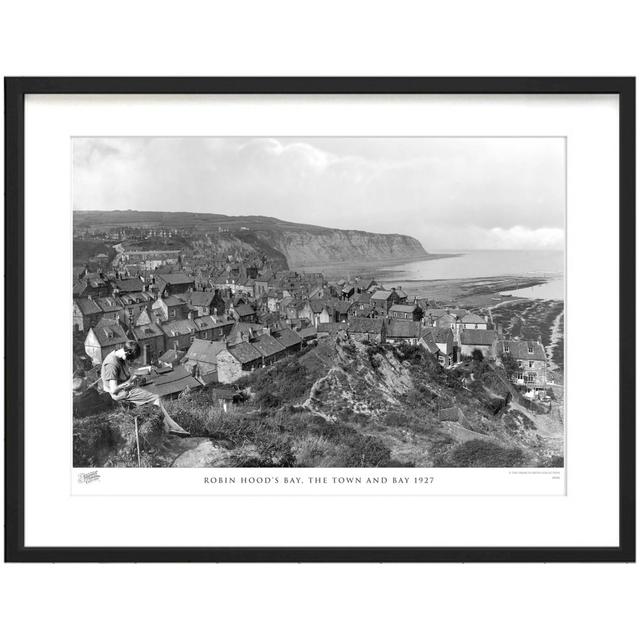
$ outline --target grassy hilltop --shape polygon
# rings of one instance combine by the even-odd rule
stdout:
[[[324,339],[301,355],[286,359],[267,369],[261,369],[241,380],[239,392],[245,400],[226,415],[212,400],[208,391],[185,395],[167,404],[170,412],[193,437],[185,440],[162,435],[159,416],[151,410],[141,411],[141,443],[143,466],[243,467],[254,466],[323,467],[476,466],[480,467],[557,466],[563,462],[547,417],[528,409],[508,382],[503,371],[481,361],[472,362],[451,372],[444,369],[420,347],[369,344],[355,341],[345,336]],[[74,420],[74,466],[137,466],[131,416],[118,409]]]

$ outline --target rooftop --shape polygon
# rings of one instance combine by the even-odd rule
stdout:
[[[497,335],[496,331],[492,330],[472,329],[464,329],[461,334],[461,344],[470,345],[490,346],[496,341]]]
[[[186,355],[187,359],[210,364],[217,364],[217,355],[226,348],[226,344],[221,341],[210,341],[199,339],[195,339],[191,345]]]
[[[241,364],[245,364],[259,360],[261,360],[262,354],[253,345],[246,342],[242,342],[228,348],[229,351]]]
[[[531,360],[546,361],[546,356],[543,345],[536,341],[526,340],[504,340],[498,342],[497,349],[497,356],[505,352],[509,352],[515,359],[526,360]]]
[[[417,305],[411,305],[395,304],[390,307],[390,312],[411,313],[415,312],[418,308]]]

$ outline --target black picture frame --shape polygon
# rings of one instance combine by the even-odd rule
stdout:
[[[635,215],[635,77],[359,77],[217,77],[15,77],[5,79],[5,471],[5,562],[24,562],[635,562],[635,555]],[[24,97],[30,94],[617,94],[619,98],[620,308],[621,337],[620,352],[619,546],[613,547],[224,547],[213,548],[193,547],[26,547],[24,539],[24,296],[25,235],[24,230]]]

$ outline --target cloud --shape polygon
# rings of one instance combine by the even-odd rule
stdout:
[[[516,247],[523,249],[559,249],[563,248],[564,242],[564,231],[559,228],[537,228],[533,229],[521,226],[515,226],[507,229],[498,227],[487,230],[481,230],[484,236],[483,241],[488,246],[498,249],[508,249]]]
[[[561,244],[564,224],[564,141],[556,138],[264,138],[87,138],[74,140],[74,207],[84,209],[138,209],[176,211],[184,210],[244,215],[266,215],[299,222],[388,233],[399,232],[415,235],[426,247],[485,244],[497,248],[514,243],[524,247],[546,247]]]

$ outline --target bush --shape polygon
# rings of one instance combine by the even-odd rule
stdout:
[[[308,393],[313,383],[313,378],[297,358],[287,358],[270,367],[256,370],[238,382],[244,388],[250,387],[255,396],[254,402],[268,408],[274,408],[298,400]]]
[[[384,423],[388,426],[393,427],[405,427],[407,424],[407,420],[406,416],[401,413],[395,411],[391,411],[387,413],[384,419]]]
[[[546,462],[545,466],[547,467],[554,468],[563,468],[564,466],[564,457],[562,456],[554,455],[556,456],[552,456],[550,460]]]
[[[391,460],[391,454],[389,449],[376,438],[371,436],[364,436],[360,434],[355,434],[351,437],[346,439],[344,444],[349,449],[345,452],[344,463],[339,466],[350,467],[386,467],[390,466]]]
[[[406,342],[402,342],[395,346],[397,354],[400,361],[407,361],[413,364],[421,364],[423,361],[424,351],[422,347],[418,345],[413,345]]]
[[[73,467],[137,467],[137,447],[135,438],[134,415],[138,417],[139,436],[142,466],[152,466],[151,460],[163,435],[162,418],[159,411],[152,407],[137,408],[135,414],[125,411],[120,406],[112,411],[87,417],[73,419]]]
[[[443,462],[447,463],[438,466],[467,467],[480,467],[484,468],[493,467],[502,467],[506,468],[523,466],[525,459],[524,453],[519,448],[506,449],[495,443],[478,439],[465,442],[457,446],[450,451]]]

